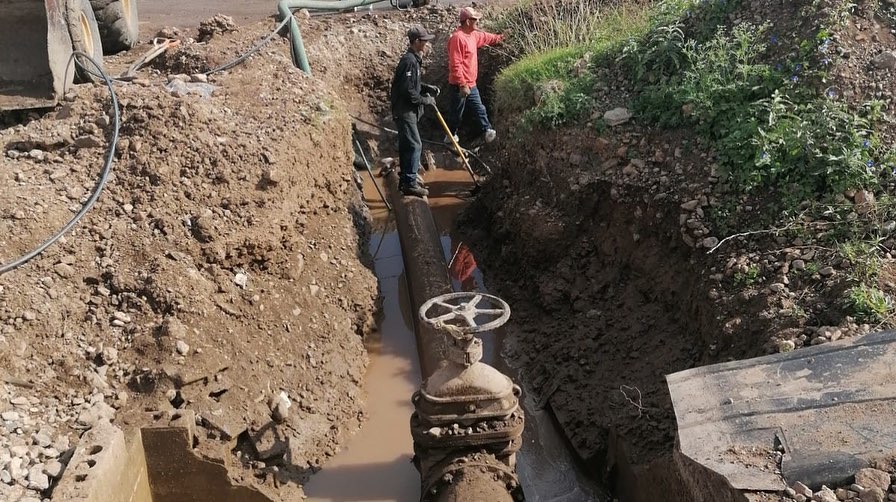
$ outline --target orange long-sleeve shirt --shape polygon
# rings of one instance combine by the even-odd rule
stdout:
[[[478,48],[498,43],[502,41],[505,36],[477,30],[467,34],[459,27],[451,35],[448,42],[448,66],[449,74],[448,78],[449,84],[461,86],[475,86],[478,76]]]

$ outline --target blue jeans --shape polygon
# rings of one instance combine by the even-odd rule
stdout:
[[[469,104],[472,110],[476,115],[483,133],[487,130],[492,128],[488,118],[486,109],[482,102],[480,94],[477,86],[472,87],[469,95],[465,98],[460,95],[460,90],[459,86],[453,85],[449,86],[450,107],[448,111],[447,124],[452,134],[456,134],[461,122],[466,105]]]
[[[395,117],[398,133],[398,139],[400,170],[399,179],[400,186],[417,186],[417,171],[419,170],[422,147],[422,143],[417,124],[418,120],[418,115],[416,111],[408,111],[399,114]]]

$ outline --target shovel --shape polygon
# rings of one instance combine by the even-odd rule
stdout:
[[[436,105],[433,105],[436,115],[444,130],[461,159],[464,166],[470,174],[475,186],[471,191],[471,195],[475,195],[481,190],[481,186],[474,173],[463,150],[455,139],[448,126]]]

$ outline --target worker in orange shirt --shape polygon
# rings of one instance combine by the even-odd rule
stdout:
[[[450,105],[447,122],[450,132],[457,142],[457,133],[465,108],[468,104],[476,115],[486,142],[492,142],[496,137],[496,132],[489,121],[488,116],[477,87],[478,67],[478,51],[480,47],[493,45],[503,41],[504,35],[485,32],[477,29],[477,25],[482,15],[471,7],[465,7],[458,12],[460,25],[451,35],[448,42],[448,74]],[[450,138],[446,137],[445,142],[450,143]]]

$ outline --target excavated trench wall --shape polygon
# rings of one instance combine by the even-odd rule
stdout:
[[[632,185],[616,184],[599,179],[597,166],[573,165],[565,160],[582,145],[553,133],[503,145],[500,171],[463,217],[463,227],[477,245],[480,265],[498,286],[492,288],[514,306],[515,322],[508,330],[510,363],[520,366],[523,383],[554,413],[571,444],[590,471],[623,500],[693,500],[672,457],[676,430],[674,414],[664,376],[680,370],[736,357],[749,357],[748,342],[723,331],[708,293],[704,259],[681,240],[678,220],[680,202]],[[706,477],[704,484],[726,489]]]

